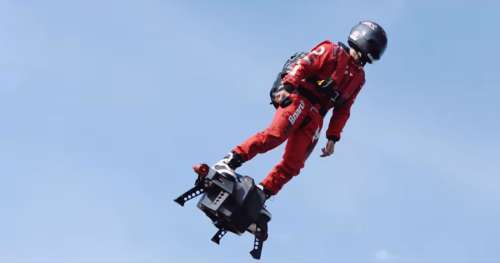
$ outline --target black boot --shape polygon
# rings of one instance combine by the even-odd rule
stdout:
[[[221,160],[214,165],[214,168],[217,170],[221,169],[230,170],[234,173],[234,171],[242,165],[244,161],[241,155],[238,154],[232,151]]]
[[[273,194],[260,183],[257,185],[257,189],[258,188],[264,193],[265,197],[266,201],[267,200],[273,196]]]

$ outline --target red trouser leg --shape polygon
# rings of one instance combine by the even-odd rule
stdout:
[[[250,137],[244,142],[233,149],[233,151],[241,155],[244,160],[247,161],[253,158],[257,154],[266,152],[278,146],[286,140],[290,134],[299,128],[304,119],[309,113],[311,107],[308,101],[300,97],[296,94],[291,95],[292,102],[289,106],[282,108],[283,107],[278,108],[270,125],[264,130]]]
[[[311,116],[311,121],[306,125],[294,131],[289,137],[282,160],[276,165],[261,183],[263,186],[273,194],[278,193],[281,188],[294,176],[298,175],[300,171],[304,166],[306,160],[314,148],[317,142],[319,133],[322,126],[322,118],[317,113]]]

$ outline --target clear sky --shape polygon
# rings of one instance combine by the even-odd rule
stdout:
[[[274,110],[268,103],[268,91],[285,58],[296,51],[307,50],[323,40],[345,41],[351,26],[363,19],[373,19],[385,27],[390,41],[381,62],[366,67],[367,82],[353,107],[352,116],[332,158],[318,158],[325,141],[324,134],[302,173],[267,205],[273,214],[269,241],[264,245],[263,262],[500,262],[500,171],[498,158],[500,125],[498,54],[499,1],[412,1],[408,0],[352,1],[147,1],[66,1],[0,0],[0,262],[23,263],[47,262],[74,263],[254,262],[249,255],[253,236],[227,235],[218,247],[209,240],[216,230],[193,202],[182,209],[172,201],[195,181],[190,167],[197,162],[215,162],[242,140],[268,125]],[[283,148],[258,157],[239,170],[260,180],[280,158]]]

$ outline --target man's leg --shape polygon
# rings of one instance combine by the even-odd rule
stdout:
[[[282,160],[276,165],[261,183],[268,192],[273,195],[278,193],[283,186],[294,176],[298,175],[300,171],[304,166],[306,160],[314,148],[317,142],[322,123],[321,117],[315,117],[311,122],[304,127],[293,132],[289,137]]]
[[[264,130],[255,134],[239,145],[232,150],[232,153],[221,161],[227,164],[230,168],[234,169],[240,166],[242,163],[251,159],[260,153],[264,153],[278,146],[285,141],[294,130],[298,129],[303,120],[306,115],[306,109],[310,108],[309,102],[295,94],[291,94],[292,103],[286,107],[277,109],[271,124]]]

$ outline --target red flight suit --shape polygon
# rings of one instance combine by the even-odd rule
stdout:
[[[270,193],[275,194],[294,176],[298,175],[309,155],[316,145],[323,122],[323,118],[329,109],[333,108],[333,113],[326,134],[328,139],[338,141],[343,128],[349,117],[351,107],[365,80],[363,66],[357,63],[349,54],[349,48],[342,44],[325,41],[317,45],[304,57],[298,60],[292,69],[283,79],[283,84],[295,87],[296,91],[291,94],[292,103],[285,107],[278,108],[270,125],[262,131],[255,134],[232,150],[238,154],[246,161],[250,160],[257,154],[266,152],[276,147],[288,139],[283,158],[271,171],[261,183]],[[320,84],[326,83],[333,83],[327,87],[335,89],[339,95],[335,101],[319,89]]]

